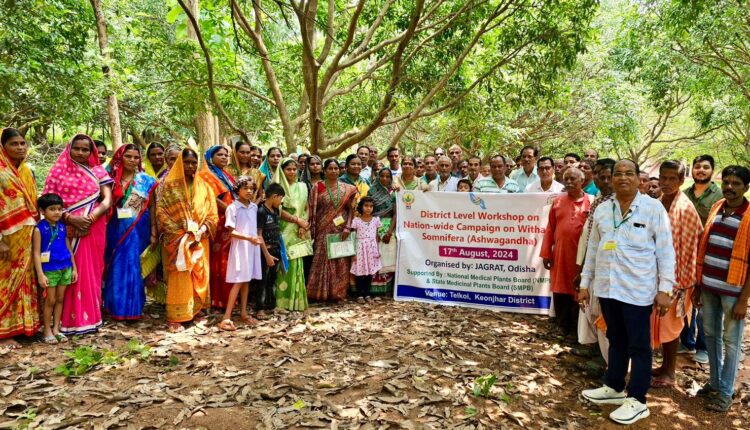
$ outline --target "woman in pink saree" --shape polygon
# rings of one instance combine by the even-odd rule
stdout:
[[[63,314],[61,318],[61,331],[67,334],[81,334],[96,331],[102,322],[101,311],[101,291],[104,266],[104,254],[106,235],[106,216],[111,204],[111,194],[110,185],[113,180],[99,163],[98,155],[93,140],[86,135],[78,134],[68,144],[53,166],[45,182],[44,193],[54,193],[63,198],[66,212],[63,218],[68,227],[68,233],[73,239],[73,247],[79,275],[78,281],[67,289],[63,305]]]

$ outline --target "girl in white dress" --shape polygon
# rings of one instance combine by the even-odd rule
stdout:
[[[252,201],[256,191],[256,184],[251,177],[243,176],[236,181],[234,190],[238,197],[226,210],[226,219],[225,226],[231,233],[231,242],[226,274],[226,282],[233,284],[228,300],[223,320],[219,325],[220,329],[228,331],[236,330],[231,315],[239,293],[241,292],[240,300],[241,304],[240,312],[242,321],[251,325],[257,322],[247,314],[248,290],[250,281],[254,279],[261,279],[260,245],[262,241],[259,237],[257,226],[257,205]]]

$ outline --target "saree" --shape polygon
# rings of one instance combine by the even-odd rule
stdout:
[[[68,233],[72,238],[72,244],[78,271],[78,281],[67,288],[63,304],[63,313],[61,317],[61,331],[67,334],[82,334],[96,331],[102,323],[101,308],[101,289],[104,266],[104,254],[106,235],[106,217],[102,216],[92,224],[87,235],[80,237],[73,225],[68,225]],[[99,163],[97,152],[93,149],[86,165],[79,164],[70,157],[72,143],[78,140],[88,140],[92,148],[96,148],[90,137],[80,134],[73,137],[55,163],[47,177],[43,193],[55,193],[62,197],[66,211],[73,216],[89,216],[99,205],[100,190],[102,186],[112,184],[113,180]]]
[[[164,269],[163,262],[165,258],[161,243],[154,248],[148,247],[141,256],[141,263],[142,276],[146,291],[146,296],[158,304],[164,305],[166,298],[166,273]],[[157,180],[152,197],[155,203],[159,201],[169,169],[162,173],[161,177]]]
[[[148,157],[149,151],[155,147],[159,147],[164,151],[164,146],[156,142],[151,142],[148,146],[146,150],[145,157],[143,157],[143,171],[149,176],[155,179],[160,179],[166,174],[168,169],[166,163],[163,164],[161,168],[157,171],[153,166],[151,162]],[[110,165],[111,167],[111,160]]]
[[[353,206],[358,194],[356,187],[338,181],[335,189],[327,190],[325,182],[321,181],[313,188],[311,216],[313,226],[314,248],[314,253],[308,286],[308,298],[319,301],[337,301],[344,300],[349,282],[350,258],[328,259],[326,247],[326,236],[330,234],[340,234],[349,223],[354,210]],[[333,220],[341,215],[348,223],[336,226]],[[338,196],[334,200],[333,196]]]
[[[226,308],[232,284],[225,281],[226,270],[228,265],[231,242],[230,234],[225,227],[225,209],[217,206],[218,222],[216,233],[210,243],[210,268],[212,275],[210,282],[211,306],[222,309]],[[209,186],[217,198],[227,205],[231,205],[234,200],[232,192],[234,180],[228,173],[213,163],[212,158],[216,151],[226,148],[217,145],[208,149],[205,154],[205,163],[198,174],[205,184]]]
[[[396,237],[391,238],[388,244],[383,243],[382,239],[393,221],[394,210],[396,201],[396,193],[392,187],[384,187],[377,178],[369,191],[368,196],[374,199],[374,207],[373,216],[381,217],[381,225],[377,233],[381,239],[379,246],[382,251],[385,247],[396,248]],[[372,277],[371,295],[385,295],[393,291],[393,285],[395,276],[395,272],[392,267],[385,267]],[[380,170],[391,170],[387,168]]]
[[[38,216],[35,181],[30,168],[23,162],[17,169],[12,163],[2,147],[0,147],[0,232],[10,249],[10,260],[0,260],[0,332],[0,339],[10,338],[20,335],[32,336],[38,331],[40,324],[37,289],[35,283],[34,269],[31,246],[33,234]]]
[[[305,285],[303,257],[294,258],[290,255],[288,259],[288,266],[286,270],[280,269],[276,282],[276,306],[291,311],[304,311],[308,308],[307,291]],[[278,166],[274,178],[274,183],[278,183],[285,189],[285,196],[282,206],[283,211],[303,219],[307,219],[308,191],[306,184],[298,181],[290,184],[281,170],[281,166],[286,160],[285,158]],[[310,243],[310,235],[309,231],[301,239],[299,235],[299,226],[294,223],[288,222],[281,219],[280,224],[281,232],[285,248],[289,250],[301,245],[306,241]]]
[[[254,180],[256,187],[256,199],[262,195],[263,187],[266,177],[259,169],[250,167],[248,168],[241,168],[235,152],[233,152],[232,158],[232,162],[226,169],[227,173],[236,180],[243,176],[249,176]]]
[[[141,255],[150,244],[151,226],[149,207],[150,200],[157,183],[155,179],[142,171],[137,172],[125,189],[121,190],[120,180],[122,176],[122,157],[127,147],[123,145],[115,154],[110,164],[110,173],[115,181],[113,204],[113,213],[107,226],[105,257],[106,266],[104,284],[104,306],[110,317],[116,320],[131,320],[140,319],[146,298],[141,268]],[[121,218],[120,214],[131,215]]]
[[[344,173],[339,179],[343,183],[354,186],[356,188],[357,194],[356,199],[354,204],[355,208],[361,198],[367,196],[370,188],[369,184],[365,181],[358,177],[353,180],[349,177],[348,173]],[[375,183],[379,182],[376,177]]]
[[[214,193],[209,185],[204,182],[200,175],[196,175],[192,184],[188,184],[184,172],[182,152],[167,175],[157,206],[157,217],[162,235],[163,263],[167,273],[166,318],[168,322],[186,322],[191,320],[203,309],[209,307],[209,279],[210,275],[209,252],[209,235],[214,234],[218,222],[217,207]],[[208,230],[202,236],[198,231],[202,225]]]

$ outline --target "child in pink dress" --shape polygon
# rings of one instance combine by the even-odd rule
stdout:
[[[352,266],[350,271],[355,277],[358,298],[357,302],[362,303],[371,301],[370,292],[373,276],[379,272],[382,267],[378,246],[379,238],[377,233],[381,223],[380,218],[372,216],[374,208],[374,200],[370,197],[364,197],[359,201],[357,212],[361,214],[359,217],[355,217],[351,224],[351,229],[356,230],[357,252],[353,260]]]

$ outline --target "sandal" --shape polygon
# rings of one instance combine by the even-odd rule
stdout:
[[[224,331],[235,331],[236,329],[233,322],[229,319],[225,319],[218,324],[218,328]]]
[[[717,395],[711,399],[707,405],[706,408],[713,411],[720,412],[724,412],[728,411],[731,407],[732,403],[732,397],[728,397]]]
[[[695,393],[697,397],[710,398],[714,397],[718,395],[718,390],[717,390],[713,388],[707,383]]]
[[[357,299],[357,303],[360,304],[365,304],[365,298],[361,297],[358,297]]]
[[[168,331],[171,333],[177,333],[185,331],[185,328],[182,324],[178,323],[168,323]]]
[[[58,342],[58,341],[54,335],[48,335],[50,336],[46,336],[43,338],[43,342],[47,344],[57,344]]]
[[[62,333],[58,333],[55,337],[59,343],[64,343],[68,342],[69,339]]]
[[[241,321],[246,324],[252,326],[258,324],[258,321],[254,318],[248,315],[245,316],[240,318]]]
[[[675,381],[667,377],[663,376],[659,376],[654,378],[653,378],[651,383],[650,386],[652,388],[669,388],[674,387],[675,383]]]

